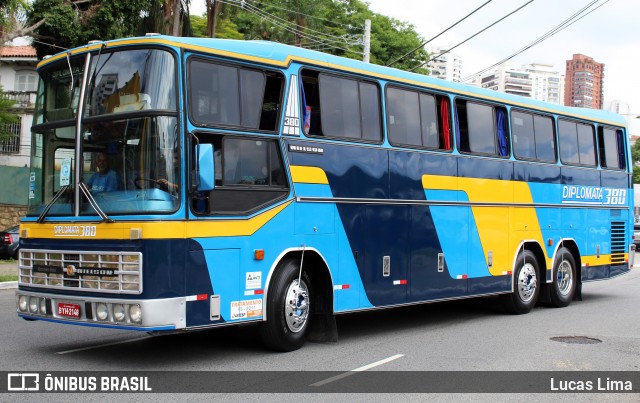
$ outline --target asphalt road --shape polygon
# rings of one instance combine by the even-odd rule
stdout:
[[[517,316],[505,314],[496,298],[485,298],[416,306],[399,309],[344,315],[338,317],[339,342],[335,343],[308,343],[300,350],[289,353],[273,353],[262,348],[255,325],[151,337],[144,333],[25,321],[15,315],[14,290],[0,290],[0,362],[2,371],[248,371],[350,371],[355,369],[377,371],[531,371],[640,371],[640,268],[611,280],[584,284],[582,301],[574,301],[569,307],[560,309],[538,307],[528,314]],[[595,339],[595,344],[557,342],[551,338],[569,337],[568,341]],[[624,396],[614,401],[639,401],[638,394]]]

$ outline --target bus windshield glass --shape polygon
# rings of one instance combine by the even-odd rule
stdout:
[[[151,49],[140,49],[124,51],[97,53],[93,55],[88,79],[89,83],[84,111],[85,116],[96,116],[113,113],[119,113],[149,110],[176,110],[175,75],[175,60],[169,52]],[[74,119],[77,114],[84,67],[84,56],[75,56],[57,62],[40,73],[42,78],[37,101],[35,124],[48,123]]]
[[[83,182],[100,209],[107,214],[161,214],[176,211],[179,202],[180,180],[179,171],[180,165],[175,83],[175,61],[171,53],[155,49],[136,49],[116,52],[95,52],[91,58],[91,67],[87,75],[84,108],[79,108],[85,55],[57,61],[40,73],[42,78],[37,103],[40,119],[33,129],[31,171],[29,180],[28,215],[38,216],[52,203],[46,216],[70,215],[74,213],[75,192],[79,182]],[[96,211],[84,195],[80,197],[80,215],[95,215]],[[79,168],[80,178],[76,179],[76,145],[82,144],[82,155]],[[82,128],[77,131],[76,120],[78,113],[82,113]],[[75,139],[79,131],[81,139]]]

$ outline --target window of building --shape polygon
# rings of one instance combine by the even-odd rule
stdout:
[[[283,77],[279,74],[268,71],[255,70],[220,64],[204,60],[196,59],[189,62],[189,85],[190,117],[196,124],[206,126],[234,126],[248,129],[272,131],[277,130],[278,114],[280,107]]]
[[[332,75],[309,70],[304,70],[301,76],[301,94],[303,113],[305,124],[305,133],[312,136],[324,136],[380,143],[382,138],[382,131],[380,107],[380,92],[377,84],[369,81]]]
[[[0,153],[9,153],[14,154],[20,152],[20,145],[21,123],[22,118],[20,117],[16,123],[5,124],[3,130],[11,134],[0,143]]]
[[[446,97],[410,90],[391,87],[386,91],[387,121],[389,133],[389,140],[393,145],[414,146],[427,148],[448,150],[451,148],[450,131],[449,102]]]
[[[598,141],[601,167],[608,169],[619,170],[624,170],[626,167],[624,136],[622,130],[618,129],[603,127],[598,127]]]
[[[36,73],[32,71],[17,71],[15,78],[15,91],[37,91],[38,77]]]
[[[560,119],[558,122],[561,161],[566,164],[592,166],[596,166],[595,142],[593,126],[568,120]]]
[[[478,154],[500,156],[505,157],[509,155],[508,134],[506,112],[505,108],[491,105],[468,101],[461,99],[456,99],[456,118],[458,147],[461,152],[466,152]]]
[[[553,122],[552,117],[537,115],[520,111],[511,111],[511,126],[513,138],[513,147],[516,158],[520,159],[550,162],[555,162],[556,158]]]

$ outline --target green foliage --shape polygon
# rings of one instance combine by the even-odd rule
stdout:
[[[18,122],[19,118],[14,113],[13,107],[15,102],[6,98],[4,92],[0,86],[0,142],[8,138],[12,135],[7,129],[7,125]]]
[[[227,22],[234,23],[230,28],[236,30],[246,39],[261,39],[296,45],[354,59],[362,60],[362,37],[365,19],[372,20],[371,47],[370,59],[372,63],[385,65],[402,56],[420,45],[423,41],[413,25],[372,12],[366,3],[360,0],[258,0],[247,2],[243,9],[234,1],[225,2],[222,6],[219,15],[216,37],[230,37],[227,32],[222,36],[221,28]],[[428,54],[424,49],[420,49],[397,63],[393,67],[409,70],[421,65],[428,60]],[[416,72],[427,73],[427,68],[418,68]]]
[[[221,38],[270,40],[361,60],[363,47],[362,40],[365,19],[370,19],[372,23],[370,59],[372,63],[386,65],[420,45],[423,41],[412,25],[372,12],[363,0],[255,0],[249,1],[229,0],[218,4],[218,17],[216,23],[216,37]],[[68,0],[34,0],[33,8],[29,15],[30,25],[45,18],[45,22],[36,32],[42,42],[53,43],[65,49],[82,45],[93,39],[106,40],[121,37],[141,35],[147,32],[169,33],[170,26],[173,22],[171,15],[177,0],[92,0],[75,4]],[[205,17],[191,16],[189,21],[183,21],[183,33],[199,37],[206,37],[207,22]],[[397,63],[393,67],[409,70],[421,65],[428,59],[427,51],[420,49]],[[58,52],[62,49],[35,43],[39,56]],[[424,74],[427,70],[423,68],[416,71]]]
[[[640,164],[640,141],[636,141],[632,147],[631,152],[632,161],[633,167],[633,176],[632,176],[634,184],[640,184],[640,166],[637,165]]]
[[[38,41],[57,45],[53,46],[40,43],[33,43],[39,56],[56,53],[62,50],[84,45],[91,40],[108,40],[118,38],[143,35],[147,32],[156,32],[168,34],[173,20],[171,13],[175,4],[168,1],[158,0],[91,0],[74,4],[71,0],[34,0],[32,9],[28,15],[28,24],[33,24],[42,19],[46,20],[35,32]],[[182,28],[186,31],[190,31],[190,23],[183,21]]]

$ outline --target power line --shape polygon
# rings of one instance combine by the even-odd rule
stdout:
[[[268,5],[268,7],[290,12],[293,13],[314,19],[332,23],[332,24],[345,26],[345,27],[356,30],[363,31],[363,29],[353,25],[349,24],[345,24],[326,19],[307,14],[301,13],[300,12],[284,8],[273,5]],[[247,0],[236,0],[240,3],[248,4],[250,2]]]
[[[605,1],[596,7],[585,13],[583,13],[601,0],[595,0],[590,3],[550,30],[535,40],[524,47],[498,62],[488,67],[466,77],[461,80],[461,82],[466,82],[477,76],[482,74],[503,63],[517,56],[527,50],[540,43],[577,22],[598,9],[610,1],[610,0]]]
[[[253,5],[232,0],[217,0],[223,3],[238,7],[267,21],[284,30],[299,36],[311,43],[327,46],[356,54],[362,54],[362,52],[355,51],[351,49],[344,48],[338,45],[343,45],[347,38],[333,36],[322,32],[311,29],[307,29],[312,33],[316,33],[316,37],[310,36],[303,31],[291,26],[293,23],[271,14]]]
[[[391,66],[400,60],[414,53],[418,50],[422,48],[428,43],[436,39],[440,36],[448,31],[460,23],[492,1],[493,0],[488,0],[483,4],[464,17],[453,24],[435,36],[416,47],[402,56],[394,60],[387,65],[388,67]]]
[[[441,56],[450,52],[454,49],[458,47],[472,39],[478,35],[492,27],[525,7],[535,0],[531,0],[504,16],[497,20],[493,23],[486,27],[449,49],[433,57],[431,57],[426,61],[420,64],[409,71],[414,71],[428,63],[430,61],[436,59]]]
[[[324,36],[328,38],[324,39],[323,40],[335,43],[343,44],[347,40],[344,36],[340,37],[329,34],[306,27],[306,31],[300,31],[294,23],[285,19],[269,13],[255,6],[247,4],[246,6],[261,14],[265,16],[264,18],[271,18],[273,23],[273,19],[281,21],[281,24],[290,24],[296,26],[293,28],[289,28],[294,30],[296,34],[302,35],[306,35],[308,32],[317,34],[319,36]]]

